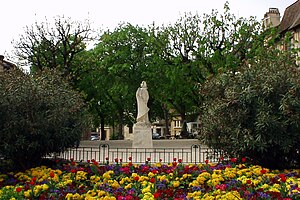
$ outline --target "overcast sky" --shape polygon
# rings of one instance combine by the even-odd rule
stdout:
[[[115,28],[121,22],[128,22],[137,25],[146,26],[154,22],[158,25],[172,23],[178,19],[181,15],[187,12],[197,13],[201,15],[204,13],[211,13],[211,9],[216,9],[220,12],[223,12],[223,7],[226,0],[104,0],[50,0],[6,0],[1,2],[0,21],[1,19],[0,38],[0,55],[11,55],[12,48],[11,40],[18,40],[20,34],[24,34],[24,27],[32,25],[35,21],[42,22],[45,18],[52,19],[56,16],[62,16],[69,17],[73,20],[82,20],[89,19],[95,29],[102,28]],[[295,0],[228,0],[230,9],[232,13],[239,17],[244,17],[255,16],[260,21],[271,6],[279,9],[282,17],[286,7],[297,1]]]

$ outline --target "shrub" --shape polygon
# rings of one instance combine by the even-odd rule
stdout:
[[[274,51],[271,52],[265,51],[255,61],[244,65],[242,69],[238,72],[228,72],[212,78],[202,89],[202,93],[205,98],[203,109],[202,121],[203,123],[201,139],[207,144],[212,147],[222,149],[232,156],[248,157],[253,159],[254,162],[270,168],[299,167],[300,119],[300,72],[292,61],[287,53]]]
[[[23,168],[27,168],[40,162],[42,158],[48,154],[56,152],[62,152],[66,148],[74,146],[81,138],[82,134],[86,128],[86,116],[83,102],[79,94],[71,89],[67,82],[63,80],[60,75],[53,71],[46,71],[32,75],[28,75],[18,71],[10,71],[6,73],[0,73],[0,155],[6,159],[11,159],[15,166]]]

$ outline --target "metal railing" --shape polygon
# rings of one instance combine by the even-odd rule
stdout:
[[[192,163],[203,163],[207,160],[210,162],[218,162],[221,156],[225,156],[221,150],[216,150],[200,146],[202,145],[193,145],[189,148],[110,148],[109,144],[104,144],[97,147],[80,147],[68,149],[62,153],[54,155],[55,157],[65,159],[72,159],[78,162],[86,162],[89,160],[94,160],[100,163],[115,163],[116,160],[124,162],[130,162],[134,163],[139,164],[147,162],[155,163],[159,162],[164,163],[169,163],[174,162],[175,158],[178,163],[179,159],[183,163],[187,164]]]

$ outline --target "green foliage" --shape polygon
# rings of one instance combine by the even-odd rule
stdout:
[[[255,162],[267,167],[278,168],[299,166],[300,120],[300,72],[296,67],[294,60],[288,52],[283,52],[266,48],[262,48],[260,52],[255,59],[246,64],[237,72],[229,71],[214,77],[205,84],[202,89],[202,94],[205,98],[202,117],[202,140],[211,147],[222,149],[229,153],[232,156],[249,157]]]
[[[87,126],[84,105],[79,94],[73,91],[69,85],[58,74],[53,71],[46,70],[44,73],[37,73],[32,76],[18,71],[10,71],[7,73],[1,73],[0,78],[0,155],[7,159],[11,159],[15,166],[26,168],[33,164],[38,164],[43,156],[55,152],[62,152],[65,148],[72,147],[79,141]]]
[[[33,72],[47,68],[54,69],[59,69],[65,75],[69,75],[73,71],[76,64],[74,61],[78,54],[86,48],[87,44],[92,38],[91,34],[92,32],[89,21],[79,22],[81,21],[73,21],[69,18],[57,16],[54,19],[53,25],[46,20],[45,22],[36,22],[32,25],[26,27],[25,32],[18,41],[14,41],[14,45],[15,49],[14,53],[20,61],[24,61],[24,64],[31,67],[31,72]]]

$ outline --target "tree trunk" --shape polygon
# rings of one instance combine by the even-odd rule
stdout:
[[[118,139],[120,140],[124,139],[123,130],[123,121],[124,115],[123,110],[119,110],[119,120],[118,135]]]
[[[100,130],[101,134],[101,140],[105,140],[106,139],[105,126],[105,119],[104,115],[100,115],[100,120],[101,132]]]
[[[169,113],[167,107],[166,109],[166,105],[163,105],[164,115],[165,119],[165,123],[166,133],[165,131],[164,135],[170,135],[169,128]]]

